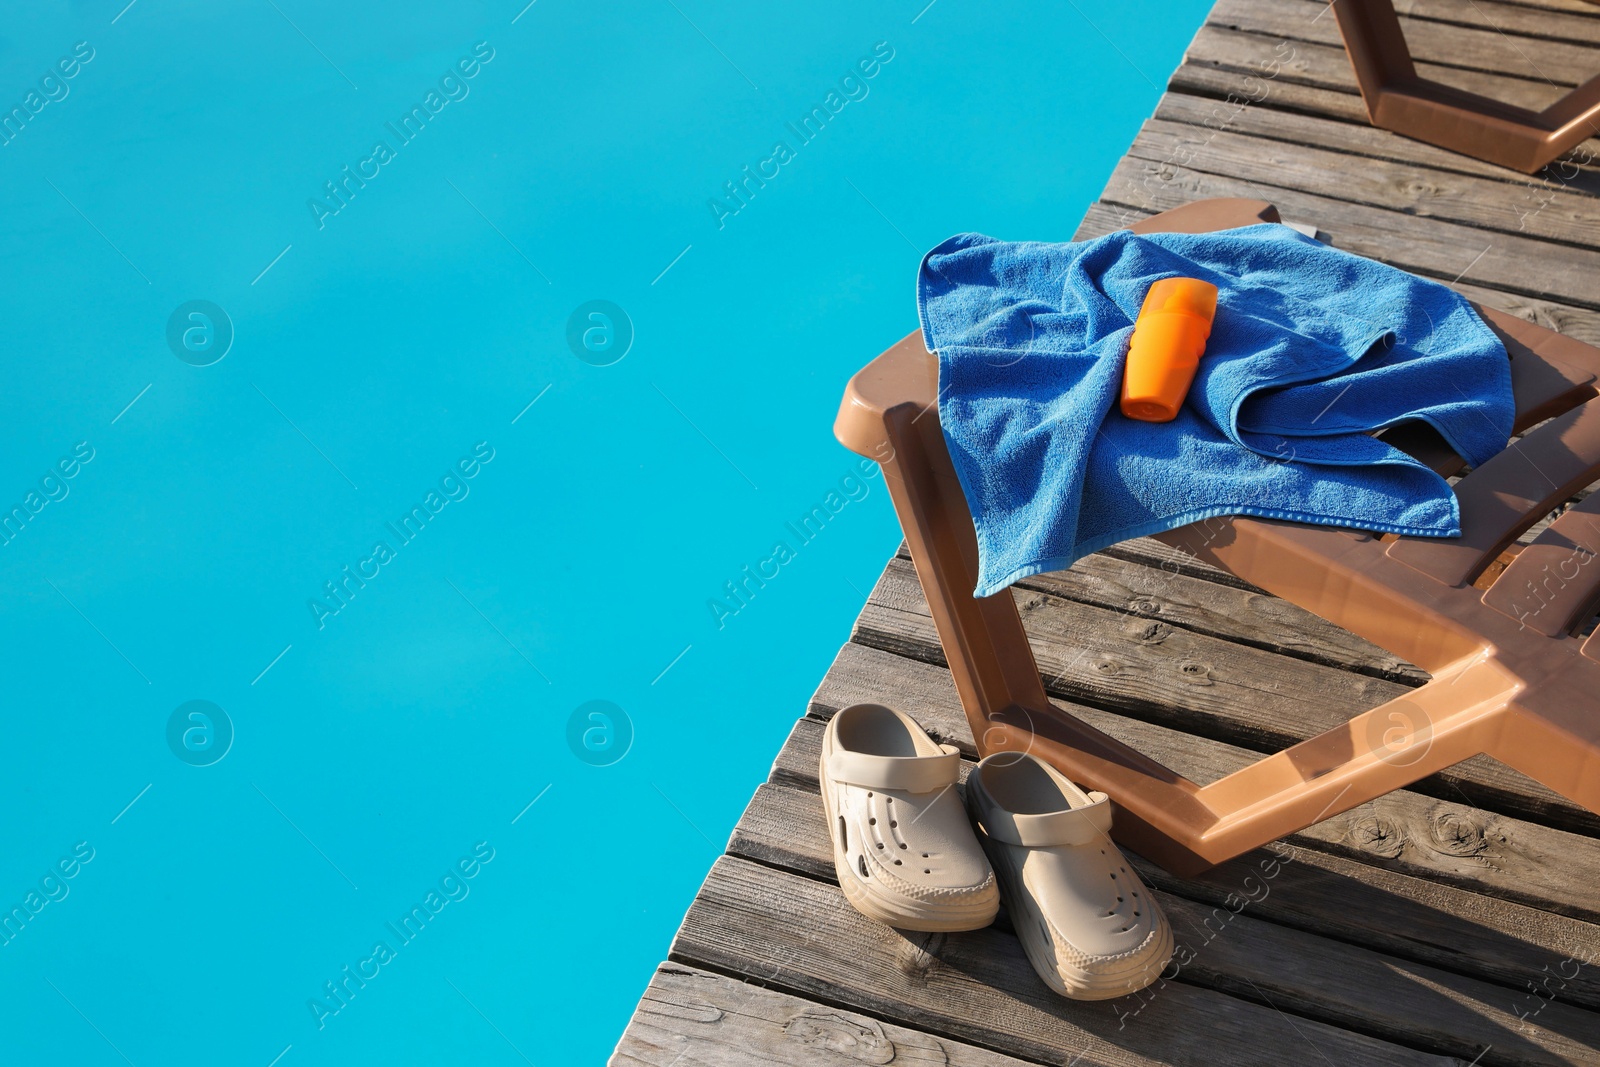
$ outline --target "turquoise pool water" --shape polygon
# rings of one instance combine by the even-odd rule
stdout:
[[[1117,7],[906,2],[739,5],[686,1],[342,5],[98,0],[10,11],[0,49],[0,181],[7,386],[0,398],[0,575],[7,654],[0,875],[3,1062],[85,1064],[597,1063],[606,1057],[707,868],[838,646],[899,534],[879,477],[831,440],[830,424],[847,375],[914,325],[912,282],[920,251],[957,230],[1065,240],[1149,109],[1207,5],[1149,0]]]

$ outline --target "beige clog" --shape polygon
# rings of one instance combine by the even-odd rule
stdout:
[[[1111,803],[1103,792],[1086,793],[1044,762],[1024,753],[995,753],[984,759],[970,775],[966,786],[969,805],[981,839],[997,874],[1011,922],[1035,971],[1058,994],[1077,1000],[1107,1000],[1146,987],[1158,977],[1173,953],[1173,935],[1163,912],[1108,834],[1112,821]]]
[[[999,894],[994,875],[976,838],[956,788],[961,760],[956,747],[936,745],[917,723],[897,711],[878,704],[856,704],[837,712],[824,733],[820,766],[820,782],[840,885],[852,905],[863,914],[898,928],[922,931],[974,930],[989,925],[998,912]]]

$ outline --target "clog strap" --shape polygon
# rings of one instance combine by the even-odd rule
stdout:
[[[1112,809],[1107,795],[1097,791],[1087,793],[1091,801],[1090,805],[1044,814],[1017,814],[1002,810],[991,802],[983,805],[981,817],[985,831],[993,838],[1010,844],[1033,848],[1085,845],[1101,839],[1110,832],[1112,821]]]
[[[915,757],[886,757],[836,748],[827,758],[827,774],[832,781],[868,788],[900,790],[911,793],[929,793],[948,787],[958,780],[960,768],[960,752],[954,745],[940,745],[942,755]]]

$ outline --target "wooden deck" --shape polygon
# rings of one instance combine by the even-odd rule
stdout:
[[[976,753],[917,580],[905,556],[891,560],[845,645],[708,876],[611,1061],[627,1065],[1060,1064],[1393,1065],[1600,1064],[1600,818],[1482,756],[1191,880],[1134,860],[1174,921],[1183,964],[1171,979],[1122,1000],[1086,1005],[1054,997],[1031,971],[1005,919],[969,935],[902,934],[857,915],[835,886],[816,776],[822,725],[842,705],[872,699],[905,709],[972,759]],[[1078,236],[1091,237],[1200,197],[1245,196],[1272,200],[1289,220],[1315,225],[1332,244],[1454,285],[1468,296],[1600,344],[1600,140],[1532,179],[1368,127],[1333,21],[1321,0],[1222,0],[1197,35],[1168,92],[1088,213]],[[1417,669],[1311,615],[1159,545],[1141,539],[1014,589],[1042,675],[1059,705],[1202,783],[1359,713],[1426,679]],[[1574,0],[1399,0],[1424,75],[1538,107],[1600,71],[1600,9]]]

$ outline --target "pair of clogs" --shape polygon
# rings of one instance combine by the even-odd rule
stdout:
[[[967,780],[965,806],[957,790],[961,763],[956,747],[936,744],[910,717],[880,704],[855,704],[834,715],[824,735],[820,779],[839,882],[849,902],[864,915],[902,929],[960,932],[990,925],[1002,899],[1029,961],[1047,985],[1063,996],[1083,1000],[1109,999],[1145,987],[1158,977],[1173,953],[1172,931],[1158,904],[1108,835],[1113,813],[1105,793],[1085,792],[1045,763],[1025,753],[995,753],[978,764]]]

